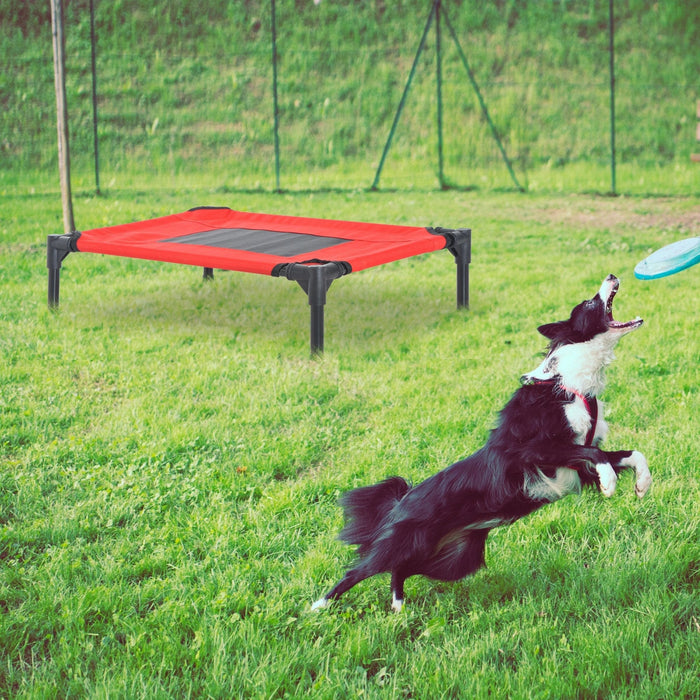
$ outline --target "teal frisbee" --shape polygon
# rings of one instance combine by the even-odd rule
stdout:
[[[669,244],[655,251],[636,265],[634,273],[638,279],[647,280],[656,279],[672,275],[688,268],[700,262],[700,237],[692,237]]]

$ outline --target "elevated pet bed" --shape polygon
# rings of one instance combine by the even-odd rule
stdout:
[[[59,283],[61,263],[70,252],[89,252],[191,265],[204,268],[204,278],[212,278],[214,268],[282,277],[298,282],[307,294],[311,312],[310,327],[311,353],[322,352],[324,343],[324,308],[327,290],[335,279],[353,272],[405,258],[446,248],[451,251],[457,264],[457,306],[468,306],[469,273],[471,234],[470,229],[449,229],[377,224],[241,212],[221,207],[199,207],[186,212],[138,222],[58,235],[49,235],[47,243],[48,305],[55,308],[59,302]]]

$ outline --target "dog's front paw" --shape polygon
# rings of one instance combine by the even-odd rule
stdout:
[[[635,469],[636,477],[635,492],[640,499],[647,493],[652,483],[652,477],[649,469],[647,460],[643,454],[635,450],[629,457],[622,460],[623,466],[631,466]]]
[[[641,498],[645,496],[650,487],[652,483],[652,478],[650,473],[647,468],[646,473],[638,477],[637,481],[635,485],[635,491],[638,497]]]
[[[599,478],[600,489],[604,496],[611,497],[614,493],[616,489],[617,477],[612,467],[609,463],[596,464],[595,468]]]

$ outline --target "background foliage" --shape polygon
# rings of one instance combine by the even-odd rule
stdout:
[[[214,0],[203,9],[197,2],[96,2],[99,135],[103,184],[124,184],[137,176],[168,178],[214,169],[225,187],[274,187],[273,123],[270,2]],[[604,190],[610,186],[608,2],[602,0],[465,2],[446,0],[444,4],[520,180],[531,188],[580,189],[581,164],[589,169],[585,189]],[[371,183],[432,4],[415,0],[356,2],[350,0],[277,2],[282,185],[291,186],[367,186]],[[700,93],[700,17],[693,3],[620,0],[616,2],[617,145],[622,191],[689,192],[693,186],[689,154],[695,147],[695,101]],[[54,97],[48,3],[37,0],[20,3],[0,0],[0,144],[3,154],[0,177],[12,185],[26,169],[55,167]],[[445,170],[448,181],[461,186],[513,186],[449,35],[443,25]],[[435,33],[431,32],[385,170],[385,186],[435,185],[436,137]],[[68,84],[75,177],[78,183],[91,183],[93,155],[89,2],[76,0],[67,4]],[[639,175],[641,168],[661,176]]]

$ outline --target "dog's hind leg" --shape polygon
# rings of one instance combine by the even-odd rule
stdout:
[[[419,574],[443,581],[456,581],[476,572],[485,564],[485,545],[490,529],[486,528],[476,530],[458,529],[449,533],[438,542],[436,550],[430,560],[406,562],[400,567],[393,569],[391,577],[392,609],[396,612],[401,612],[404,601],[404,582],[410,575]]]
[[[406,577],[399,569],[393,570],[391,575],[392,609],[396,612],[401,612],[404,600],[404,582]]]
[[[347,591],[361,581],[372,574],[364,572],[361,567],[357,567],[348,571],[344,576],[326,595],[312,604],[311,610],[315,611],[327,607],[331,601],[335,600],[341,596]]]
[[[443,581],[456,581],[476,572],[485,565],[485,544],[490,528],[470,530],[466,529],[451,531],[438,543],[437,549],[430,560],[423,563],[418,573]]]

